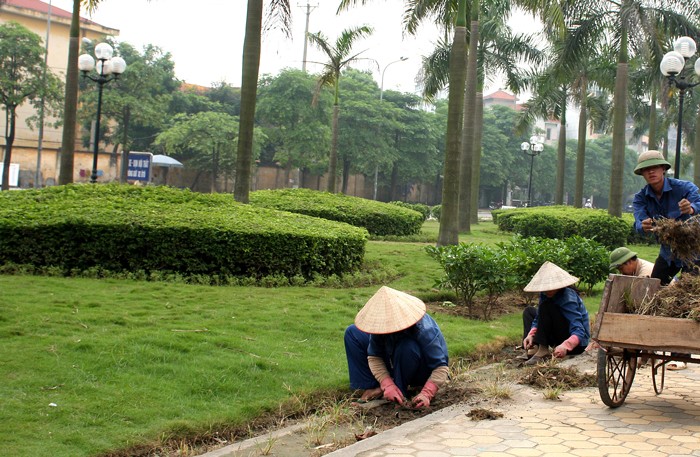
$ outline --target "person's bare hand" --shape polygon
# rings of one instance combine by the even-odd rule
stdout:
[[[678,204],[681,214],[686,214],[691,215],[694,213],[694,209],[691,204],[690,201],[684,198],[680,200]]]
[[[648,219],[643,220],[641,224],[642,226],[643,231],[647,232],[652,231],[653,231],[653,225],[654,227],[653,220],[650,218],[646,218]]]
[[[532,335],[528,335],[523,341],[523,348],[527,350],[528,349],[533,346],[534,342],[534,336]]]

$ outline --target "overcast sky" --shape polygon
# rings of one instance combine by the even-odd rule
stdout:
[[[172,54],[177,77],[189,83],[208,86],[215,82],[223,80],[235,86],[240,86],[242,53],[245,28],[246,0],[150,0],[102,0],[97,10],[91,17],[84,11],[83,15],[102,25],[120,30],[119,40],[128,42],[140,49],[145,44],[153,44]],[[439,38],[437,29],[430,25],[422,26],[417,38],[403,36],[401,18],[404,0],[373,0],[369,5],[356,7],[336,16],[337,0],[291,0],[293,19],[293,37],[289,41],[280,31],[272,31],[263,36],[263,50],[260,69],[261,73],[277,74],[284,67],[302,68],[307,3],[311,8],[309,18],[309,31],[313,33],[320,31],[333,42],[344,28],[362,25],[372,26],[375,30],[370,38],[358,40],[354,50],[369,60],[354,66],[373,70],[376,83],[381,86],[381,74],[384,69],[384,88],[408,92],[416,92],[415,78],[420,66],[422,56],[428,55]],[[321,67],[313,62],[324,62],[323,56],[309,45],[307,52],[307,71],[318,72]],[[532,31],[534,20],[519,15],[514,24],[519,31]],[[70,11],[72,7],[72,0],[52,0],[52,5]],[[405,61],[386,66],[401,57],[408,57]],[[500,87],[490,87],[484,92],[489,93]]]

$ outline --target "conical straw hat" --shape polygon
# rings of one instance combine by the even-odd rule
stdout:
[[[541,267],[524,289],[525,292],[542,292],[560,289],[574,284],[580,279],[573,276],[555,264],[548,261],[546,261]]]
[[[374,334],[388,334],[403,330],[417,323],[424,316],[426,307],[422,300],[410,295],[385,286],[382,286],[369,300],[358,313],[355,319],[356,326],[364,332]]]

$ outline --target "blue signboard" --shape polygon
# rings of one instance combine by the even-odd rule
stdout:
[[[151,180],[152,160],[153,154],[146,152],[129,152],[128,159],[128,169],[127,178],[128,180],[137,181],[150,182]]]

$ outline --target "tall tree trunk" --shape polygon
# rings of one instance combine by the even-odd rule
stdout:
[[[562,100],[560,101],[561,105],[560,125],[557,152],[557,168],[556,179],[555,204],[560,205],[564,204],[564,190],[566,150],[566,114],[568,91],[566,87],[563,87],[561,96]],[[529,202],[530,206],[533,202]]]
[[[478,11],[479,5],[479,0],[472,0],[469,45],[469,51],[467,59],[464,108],[464,125],[462,133],[462,149],[460,165],[459,210],[459,232],[470,233],[470,224],[472,196],[472,184],[474,153],[475,124],[476,114],[475,110],[477,85],[477,60],[479,33]]]
[[[627,91],[628,68],[627,45],[627,22],[621,17],[621,30],[622,34],[615,83],[613,118],[613,127],[611,173],[608,213],[613,216],[622,217],[622,208],[625,146],[626,142],[626,119],[627,111],[626,107]]]
[[[575,184],[574,207],[581,208],[583,204],[583,196],[585,169],[585,160],[588,114],[587,106],[588,100],[587,79],[584,77],[582,81],[580,100],[580,111],[578,129],[578,137],[576,163],[576,179]]]
[[[12,149],[16,132],[16,106],[12,105],[10,106],[5,106],[6,112],[6,124],[5,147],[3,165],[3,170],[2,183],[0,188],[3,192],[9,190],[9,181]]]
[[[248,0],[247,7],[246,28],[243,51],[242,68],[241,99],[239,121],[239,138],[237,147],[236,168],[236,178],[234,188],[234,200],[248,204],[251,179],[251,173],[253,150],[253,142],[256,102],[261,46],[263,0]]]
[[[347,194],[349,176],[350,162],[348,158],[344,158],[343,160],[342,179],[342,192],[343,194]]]
[[[483,82],[480,82],[476,95],[475,118],[474,150],[472,172],[471,209],[470,222],[473,224],[478,224],[478,215],[480,191],[480,167],[482,152],[483,120]]]
[[[398,161],[395,161],[392,166],[391,178],[390,191],[390,201],[396,201],[401,200],[401,196],[399,195],[398,188],[398,172],[399,170]]]
[[[81,0],[73,0],[73,7],[69,37],[68,57],[66,73],[65,94],[62,139],[60,157],[60,165],[58,181],[59,185],[65,185],[73,182],[74,168],[74,159],[76,128],[78,93],[78,67],[79,39],[80,30],[79,26],[80,16],[80,8]]]
[[[332,128],[332,138],[330,155],[329,160],[328,180],[327,185],[327,191],[334,194],[336,190],[337,158],[338,130],[339,108],[337,100],[333,107]]]
[[[465,92],[466,70],[466,0],[459,0],[459,5],[449,63],[449,80],[448,113],[446,135],[446,143],[441,213],[438,245],[458,245],[459,229],[458,220],[459,198],[459,164],[461,149],[461,133],[463,122],[463,107]]]

